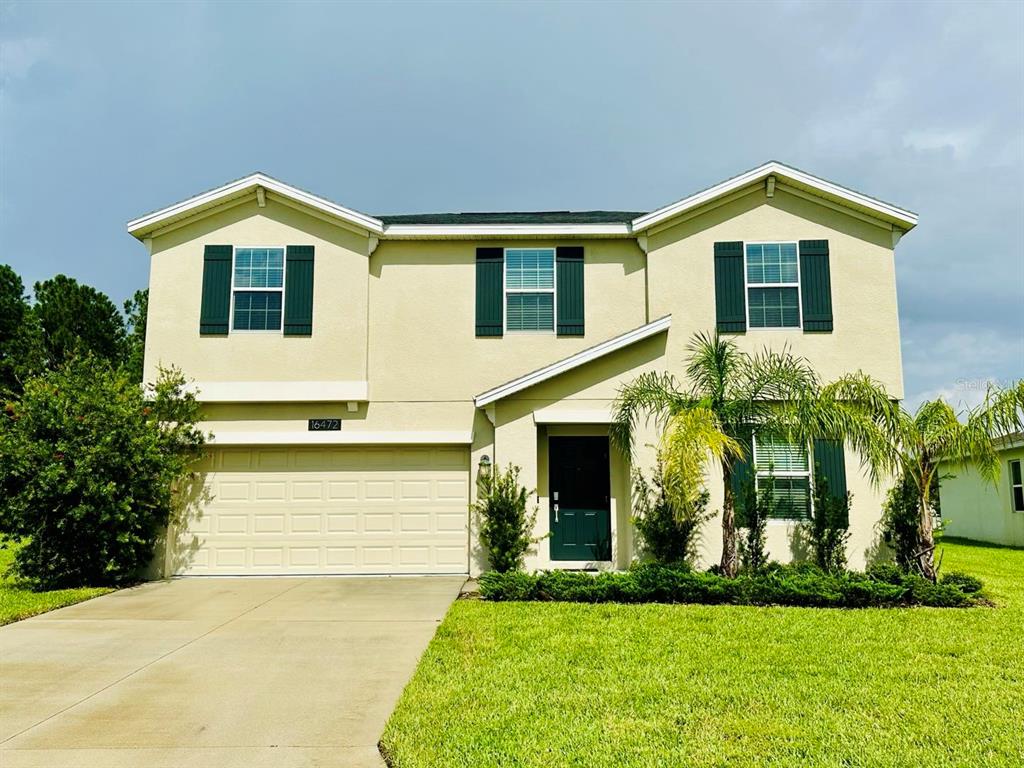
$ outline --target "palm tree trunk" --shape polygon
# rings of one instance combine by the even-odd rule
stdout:
[[[935,582],[937,578],[934,556],[935,546],[929,493],[930,475],[924,474],[923,486],[919,491],[919,512],[917,536],[917,548],[915,555],[918,569],[923,577]]]
[[[722,553],[720,567],[722,574],[731,578],[735,576],[738,570],[738,564],[735,519],[735,501],[732,488],[732,474],[731,467],[726,463],[722,461],[723,483],[724,488],[722,523]]]

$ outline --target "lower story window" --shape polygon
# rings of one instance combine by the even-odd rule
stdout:
[[[1011,490],[1011,498],[1012,510],[1015,512],[1024,512],[1024,477],[1022,477],[1022,460],[1011,460],[1009,463]]]
[[[754,457],[756,472],[757,489],[759,494],[767,490],[768,485],[772,485],[773,510],[771,518],[787,520],[803,520],[809,517],[811,500],[810,467],[806,447],[769,435],[754,435]]]

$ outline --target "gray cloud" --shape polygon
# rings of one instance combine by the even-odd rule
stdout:
[[[1024,376],[1024,193],[1024,5],[1007,3],[787,3],[777,4],[229,4],[6,4],[0,27],[0,249],[29,282],[64,270],[122,299],[147,280],[145,253],[122,229],[126,219],[258,168],[367,212],[523,208],[653,208],[773,157],[920,212],[922,222],[896,249],[908,400],[936,392],[959,397],[958,382]]]

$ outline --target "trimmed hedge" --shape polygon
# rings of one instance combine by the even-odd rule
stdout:
[[[695,571],[682,566],[639,564],[627,571],[592,573],[573,571],[486,573],[479,578],[480,596],[491,601],[526,601],[725,604],[765,606],[770,605],[845,608],[923,606],[938,607],[966,607],[988,603],[979,593],[981,581],[961,574],[950,574],[937,585],[920,577],[884,567],[865,572],[826,573],[813,565],[772,565],[759,574],[744,574],[732,579],[708,572]]]

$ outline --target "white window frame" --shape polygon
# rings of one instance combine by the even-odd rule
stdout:
[[[279,245],[244,245],[242,246],[233,246],[231,270],[231,289],[229,313],[229,334],[272,334],[283,335],[285,320],[284,316],[285,306],[285,289],[287,269],[287,246]],[[280,288],[275,287],[253,288],[236,288],[234,284],[237,249],[279,249],[283,252],[282,269],[282,284]],[[234,300],[236,292],[281,292],[281,323],[279,329],[234,329],[235,304]]]
[[[743,240],[743,253],[744,297],[745,301],[746,326],[747,330],[758,332],[765,331],[771,332],[786,331],[802,331],[803,327],[801,279],[800,266],[800,250],[799,241],[789,240]],[[796,283],[760,283],[752,284],[748,281],[747,258],[747,244],[754,245],[773,245],[792,244],[796,246],[797,258],[797,276]],[[762,327],[752,327],[750,320],[750,296],[749,291],[750,287],[759,288],[797,288],[797,300],[798,326]]]
[[[1014,493],[1016,489],[1021,488],[1024,492],[1024,460],[1018,459],[1008,460],[1008,471],[1010,486],[1010,508],[1012,513],[1024,513],[1024,509],[1018,510],[1015,505],[1015,497]],[[1014,483],[1012,467],[1016,462],[1021,476],[1022,484]]]
[[[813,516],[814,506],[814,471],[813,454],[810,445],[805,445],[805,453],[808,467],[807,471],[781,471],[773,469],[771,474],[775,478],[791,477],[800,478],[806,477],[808,481],[808,510]],[[760,494],[760,487],[758,482],[763,474],[758,470],[757,451],[757,436],[754,432],[751,437],[751,453],[752,467],[754,476],[755,490]],[[768,518],[765,523],[770,524],[790,525],[803,522],[804,518]],[[767,472],[763,475],[767,477]]]
[[[542,246],[531,245],[527,246],[503,247],[502,272],[503,331],[504,334],[524,335],[557,335],[557,275],[558,271],[557,260],[557,247],[544,245]],[[510,250],[549,250],[553,252],[553,287],[549,289],[532,289],[507,288],[507,252]],[[507,298],[510,293],[521,293],[532,294],[550,292],[553,296],[553,324],[551,330],[510,330],[507,323],[508,317],[508,311]]]

